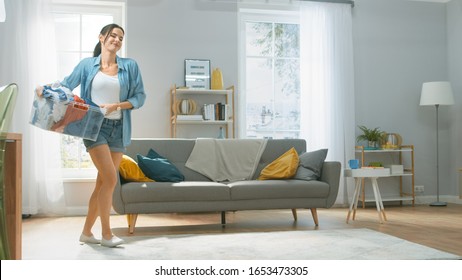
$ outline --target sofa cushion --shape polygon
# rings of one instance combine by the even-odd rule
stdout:
[[[308,181],[291,179],[289,180],[264,180],[266,181],[254,180],[233,182],[228,184],[231,189],[231,200],[271,199],[310,198],[321,198],[325,197],[329,194],[330,188],[327,183],[319,181]]]
[[[122,190],[122,195],[126,204],[131,203],[158,202],[162,203],[188,201],[225,201],[230,200],[230,188],[225,184],[213,182],[151,182],[145,183],[131,182],[123,185]]]
[[[308,180],[317,180],[321,175],[322,167],[327,155],[328,149],[321,149],[314,151],[310,152],[306,152],[299,156],[299,165],[295,175],[293,179]]]
[[[287,179],[292,178],[295,174],[297,170],[299,162],[298,152],[293,147],[287,151],[279,157],[265,167],[261,172],[258,180],[283,179]]]
[[[176,167],[167,159],[161,156],[156,153],[159,157],[153,158],[146,157],[139,154],[137,156],[138,164],[141,169],[146,176],[156,181],[161,182],[175,182],[184,181],[184,177]],[[155,156],[152,152],[147,154],[151,156]]]
[[[123,178],[127,181],[144,182],[152,182],[153,180],[147,177],[139,167],[135,160],[134,160],[130,157],[126,155],[123,155],[121,162],[119,166],[119,172],[122,177]]]

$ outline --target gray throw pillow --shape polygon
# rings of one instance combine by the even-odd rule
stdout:
[[[312,180],[317,180],[321,175],[322,167],[327,155],[328,149],[322,149],[310,152],[306,152],[299,156],[299,165],[294,179],[305,180],[309,181]]]

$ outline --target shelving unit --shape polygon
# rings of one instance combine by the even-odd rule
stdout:
[[[176,138],[181,126],[193,125],[198,126],[208,126],[223,127],[225,132],[225,138],[234,138],[235,136],[234,87],[233,85],[223,90],[204,90],[181,88],[177,88],[176,85],[172,85],[170,92],[171,96],[170,108],[171,115],[170,119],[171,129],[171,137]],[[213,104],[220,102],[227,105],[228,110],[226,120],[178,120],[177,117],[180,113],[177,109],[175,104],[182,99],[193,99],[197,104],[197,110],[202,110],[205,104]],[[196,137],[200,137],[204,135],[196,135]],[[202,114],[200,111],[195,115]]]
[[[369,150],[362,146],[356,146],[355,149],[356,154],[359,154],[359,158],[362,167],[367,165],[366,160],[374,159],[374,156],[388,155],[391,162],[392,161],[397,158],[399,165],[403,165],[404,172],[400,174],[391,174],[390,177],[399,177],[399,194],[391,196],[382,196],[382,201],[401,201],[401,205],[403,201],[411,201],[413,207],[415,203],[415,184],[414,153],[414,145],[402,145],[397,149],[385,149]],[[364,186],[365,182],[363,179],[362,184],[363,184],[362,193],[360,198],[363,208],[365,207],[365,202],[375,201],[373,200],[375,199],[366,197]],[[408,182],[404,182],[405,177],[409,178]],[[387,185],[383,185],[382,188],[390,187]],[[383,162],[386,165],[390,162]]]

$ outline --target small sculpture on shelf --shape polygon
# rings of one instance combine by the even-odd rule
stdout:
[[[220,127],[219,129],[219,133],[217,139],[225,139],[225,135],[223,127]]]
[[[401,145],[402,140],[400,135],[396,133],[386,133],[384,142],[381,147],[382,147],[382,149],[390,150],[394,150],[399,148]]]

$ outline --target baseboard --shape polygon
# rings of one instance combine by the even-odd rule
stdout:
[[[86,206],[69,206],[62,210],[62,212],[58,213],[53,213],[41,214],[43,213],[38,214],[35,210],[35,212],[32,212],[24,211],[28,209],[23,208],[23,215],[30,215],[35,216],[33,215],[53,216],[86,216],[88,211],[88,207]],[[112,209],[111,211],[111,215],[118,214]]]
[[[436,196],[425,196],[417,195],[415,198],[415,205],[427,205],[431,203],[436,201]],[[455,196],[445,195],[444,196],[440,196],[440,201],[455,204],[462,204],[462,200],[459,196]],[[332,206],[332,208],[348,208],[350,204],[341,203],[337,203]],[[412,205],[412,201],[403,201],[403,205]],[[393,204],[397,204],[400,202],[384,202],[385,206],[388,205]],[[375,202],[367,202],[368,204],[375,205]]]
[[[88,208],[85,206],[78,206],[74,207],[67,207],[62,215],[67,216],[83,216],[87,214]],[[436,196],[416,196],[415,205],[427,205],[431,203],[436,201]],[[440,196],[440,201],[455,204],[462,204],[462,199],[457,196],[448,196]],[[331,208],[348,208],[350,205],[342,204],[334,204]],[[23,214],[37,214],[26,211],[24,211],[28,209],[23,208]],[[403,204],[406,205],[411,205],[411,201],[404,201]],[[117,214],[113,209],[110,214]]]
[[[415,200],[415,204],[421,205],[422,204],[429,204],[436,201],[436,196],[421,196],[417,195]],[[444,196],[440,196],[439,201],[456,204],[462,204],[462,200],[459,196],[455,196],[443,195]]]

